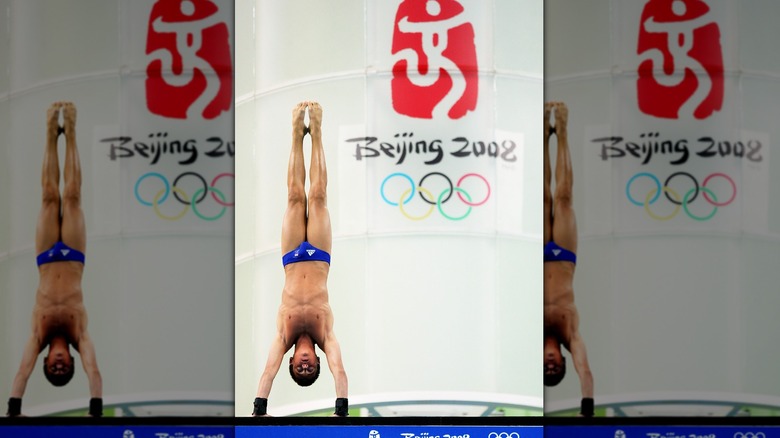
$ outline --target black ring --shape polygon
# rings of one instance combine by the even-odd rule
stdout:
[[[445,178],[448,182],[450,187],[449,190],[449,195],[440,203],[445,204],[452,196],[454,192],[454,187],[449,177],[442,173],[438,172],[430,172],[421,178],[419,183],[419,187],[422,187],[424,181],[428,176],[435,175],[439,175]],[[433,201],[429,201],[425,198],[423,192],[418,190],[421,198],[427,203],[431,205],[436,205],[437,203],[435,199]]]
[[[203,194],[194,203],[199,204],[206,197],[209,187],[206,181],[200,174],[193,172],[185,172],[176,177],[172,185],[172,188],[175,188],[178,181],[183,177],[187,175],[191,175],[195,176],[200,179],[203,184],[204,189]],[[187,202],[181,199],[174,189],[172,189],[174,195],[178,201],[185,205],[190,205],[191,202]]]
[[[695,188],[695,192],[692,198],[690,198],[687,204],[691,203],[695,200],[699,193],[699,186],[698,182],[694,176],[689,173],[680,171],[681,172],[676,172],[670,175],[664,183],[664,187],[668,187],[670,180],[674,177],[678,175],[682,175],[687,176],[694,182]],[[676,201],[672,199],[667,191],[664,191],[664,194],[668,200],[674,204],[678,205],[682,205],[682,201]]]

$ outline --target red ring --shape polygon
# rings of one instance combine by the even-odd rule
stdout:
[[[211,187],[214,187],[216,182],[220,179],[225,176],[233,177],[235,180],[235,178],[234,174],[225,172],[227,173],[222,173],[215,176],[211,183]],[[213,191],[211,191],[211,195],[214,200],[219,204],[223,206],[234,206],[235,202],[234,200],[232,203],[227,203],[217,198],[217,197]]]
[[[706,187],[707,183],[712,177],[719,176],[724,178],[729,181],[732,187],[733,191],[732,197],[728,200],[722,203],[714,202],[710,199],[708,195],[704,191],[704,196],[707,201],[712,205],[720,207],[721,206],[725,206],[731,203],[735,199],[737,192],[736,184],[729,176],[723,173],[713,173],[705,178],[702,183],[702,187]]]
[[[460,192],[457,193],[458,196],[463,203],[470,206],[479,206],[484,204],[489,199],[491,192],[490,185],[484,176],[474,173],[469,173],[462,176],[457,182],[456,187],[460,188],[461,182],[465,179],[470,176],[474,176],[479,178],[483,180],[487,187],[487,194],[484,200],[480,202],[476,203],[468,202],[470,201],[465,200]]]

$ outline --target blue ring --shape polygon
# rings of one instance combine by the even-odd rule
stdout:
[[[140,177],[135,185],[134,192],[137,200],[142,204],[148,206],[153,206],[153,202],[147,202],[141,199],[138,192],[138,188],[141,182],[146,178],[150,176],[155,176],[164,182],[165,186],[165,193],[163,197],[158,201],[158,205],[159,204],[163,203],[167,198],[170,192],[170,185],[167,179],[162,174],[155,172],[148,172]]]
[[[629,190],[632,183],[635,179],[641,176],[645,176],[650,178],[656,182],[657,188],[656,194],[653,199],[649,201],[648,205],[654,203],[660,196],[662,189],[662,187],[659,179],[653,174],[645,172],[640,172],[635,175],[627,182],[626,187],[626,195],[629,201],[636,205],[641,207],[644,206],[644,202],[639,202],[634,200],[631,195]]]
[[[392,202],[386,198],[384,191],[384,187],[386,182],[391,178],[395,176],[400,176],[406,178],[409,182],[411,186],[410,196],[402,203],[405,205],[412,200],[415,193],[416,186],[414,182],[410,176],[404,173],[392,173],[386,177],[381,184],[380,190],[380,194],[383,200],[390,205],[395,206],[399,206],[399,203]]]

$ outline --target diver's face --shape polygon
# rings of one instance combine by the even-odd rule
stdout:
[[[290,360],[290,362],[293,366],[293,371],[296,375],[303,376],[309,376],[316,373],[319,360],[312,348],[301,347],[295,349],[293,356]]]
[[[545,374],[557,374],[561,372],[563,367],[563,358],[559,344],[545,343],[544,354],[544,370]]]
[[[55,375],[64,375],[69,374],[73,366],[73,362],[72,357],[69,352],[60,349],[51,351],[45,359],[46,366],[49,373]]]

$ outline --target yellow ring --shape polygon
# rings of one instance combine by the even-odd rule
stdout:
[[[658,189],[654,189],[649,192],[645,200],[644,207],[649,216],[657,220],[661,221],[665,221],[670,219],[677,215],[680,209],[681,204],[676,204],[675,208],[671,214],[666,216],[658,216],[652,212],[649,206],[650,200],[656,193]],[[678,202],[681,202],[681,198],[677,192],[667,186],[662,187],[662,191],[670,194],[678,200]]]
[[[432,214],[434,209],[435,205],[430,205],[428,212],[421,216],[415,217],[411,216],[404,210],[403,203],[403,199],[410,193],[412,189],[410,188],[405,191],[401,196],[399,202],[399,208],[402,214],[406,217],[411,220],[421,220],[425,219]],[[433,195],[429,190],[422,187],[418,187],[417,190],[418,191],[428,195],[430,199],[433,199]]]
[[[166,216],[161,213],[159,209],[159,205],[158,201],[162,196],[166,189],[162,188],[155,196],[153,202],[153,206],[154,210],[158,217],[163,219],[172,221],[181,219],[187,212],[190,209],[189,200],[187,200],[188,204],[186,204],[184,209],[176,216]],[[183,198],[187,199],[188,197],[186,193],[181,189],[177,187],[173,186],[172,189],[175,192],[179,193]]]

